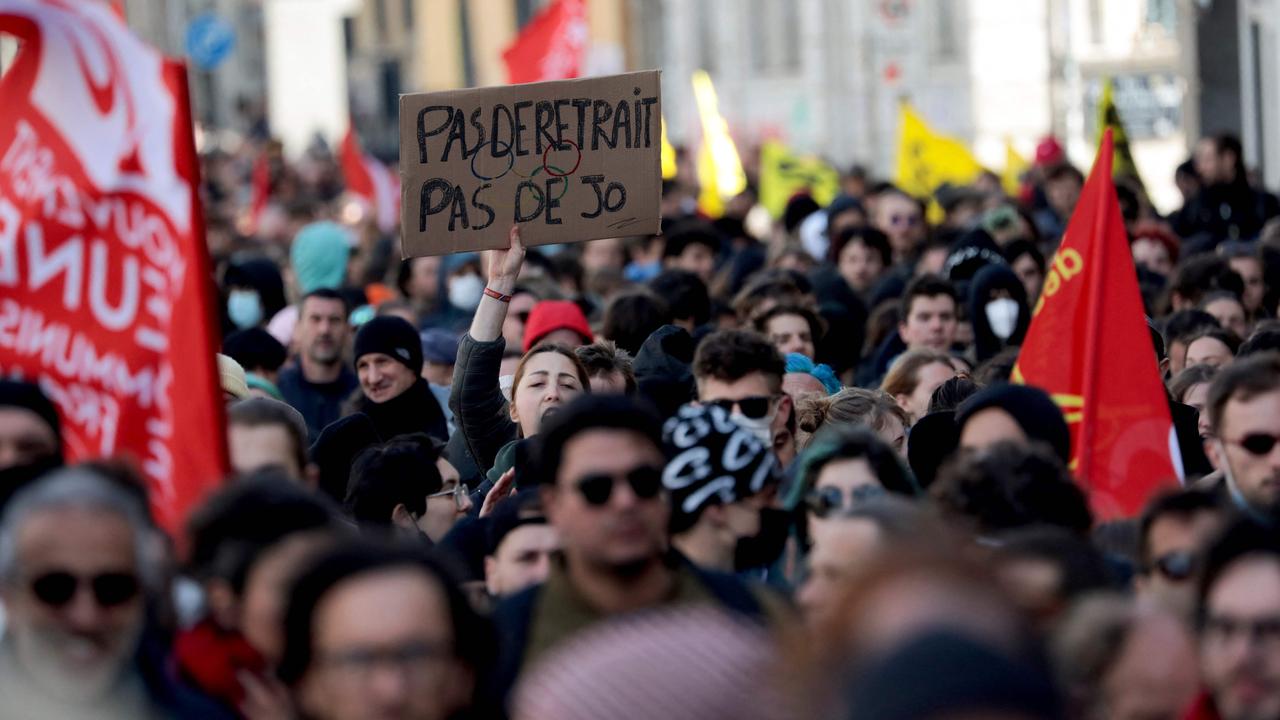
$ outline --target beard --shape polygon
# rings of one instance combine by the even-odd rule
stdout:
[[[107,637],[90,637],[53,628],[15,626],[10,628],[16,659],[27,671],[30,680],[49,696],[86,702],[106,695],[125,673],[137,648],[141,633],[141,622]]]
[[[338,343],[334,342],[324,342],[314,341],[308,349],[307,353],[310,360],[321,365],[330,365],[338,362],[341,358],[341,349]]]

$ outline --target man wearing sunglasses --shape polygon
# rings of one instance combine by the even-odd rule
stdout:
[[[716,406],[728,412],[731,418],[774,452],[781,467],[788,465],[796,457],[795,424],[792,398],[782,391],[782,381],[785,370],[785,362],[774,346],[763,336],[755,332],[742,330],[726,330],[712,333],[699,344],[693,362],[693,370],[699,400],[702,404]]]
[[[0,596],[7,614],[7,627],[0,645],[0,717],[44,718],[97,717],[222,717],[207,702],[173,686],[161,687],[169,675],[138,649],[148,622],[147,606],[161,592],[164,558],[163,541],[150,519],[142,496],[86,467],[63,469],[21,490],[8,505],[0,522]]]
[[[1211,462],[1224,476],[1223,488],[1234,506],[1258,520],[1274,523],[1274,514],[1280,505],[1280,375],[1280,353],[1266,352],[1236,361],[1223,368],[1211,384],[1207,403],[1213,437],[1205,442],[1205,448]]]
[[[1222,526],[1225,513],[1220,498],[1210,491],[1187,489],[1160,496],[1151,502],[1144,511],[1139,523],[1139,573],[1135,583],[1138,593],[1184,618],[1191,618],[1195,600],[1195,583],[1206,547]]]
[[[735,577],[702,571],[670,552],[667,533],[670,511],[663,483],[662,421],[646,406],[624,396],[583,395],[553,417],[541,433],[536,475],[546,517],[560,537],[562,551],[545,582],[504,600],[493,614],[501,642],[492,687],[496,697],[505,697],[522,669],[529,667],[548,650],[590,626],[614,616],[662,606],[690,604],[712,604],[751,618],[760,618],[764,607],[750,589]]]
[[[1200,664],[1204,691],[1184,717],[1193,720],[1257,720],[1280,717],[1280,540],[1274,528],[1262,525],[1248,518],[1241,518],[1226,528],[1224,532],[1207,550],[1203,576],[1199,584],[1197,618]]]

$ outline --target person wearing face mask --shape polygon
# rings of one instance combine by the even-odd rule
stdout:
[[[1014,272],[1004,264],[991,264],[977,271],[969,285],[969,315],[974,333],[974,352],[976,362],[981,363],[996,355],[1006,347],[1021,345],[1029,327],[1031,314],[1027,303],[1025,286]]]
[[[243,330],[262,326],[286,305],[283,279],[275,263],[265,258],[254,257],[234,261],[227,267],[223,277],[223,286],[226,290],[224,335],[236,330]]]
[[[782,389],[785,362],[774,346],[763,336],[751,331],[728,330],[712,333],[699,344],[693,362],[693,369],[699,401],[705,405],[717,405],[729,412],[734,421],[749,431],[774,452],[781,466],[787,466],[796,456],[794,402]]]
[[[775,498],[780,480],[775,457],[756,436],[730,418],[729,413],[720,407],[685,405],[664,425],[664,442],[669,460],[663,472],[663,484],[670,498],[672,545],[694,564],[705,569],[727,572],[743,569],[735,566],[735,553],[746,540],[761,535],[762,513]]]
[[[434,305],[435,310],[422,319],[421,329],[439,328],[456,334],[466,328],[482,299],[485,284],[480,274],[479,254],[474,253],[460,253],[441,257],[437,285],[438,298]]]
[[[533,334],[526,334],[526,352],[516,369],[509,404],[503,396],[499,384],[499,374],[506,347],[502,330],[525,254],[518,227],[512,227],[509,249],[490,251],[488,259],[489,278],[468,332],[459,343],[449,404],[457,426],[456,437],[481,473],[488,472],[475,497],[482,498],[507,468],[514,457],[514,441],[538,435],[544,421],[571,399],[590,390],[588,373],[570,347],[546,342],[532,348]],[[459,452],[455,442],[450,448],[450,454]],[[500,456],[506,461],[500,466],[498,462]]]

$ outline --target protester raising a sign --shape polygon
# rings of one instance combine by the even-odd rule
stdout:
[[[63,422],[64,453],[69,461],[121,455],[133,459],[147,476],[158,520],[171,531],[179,528],[186,510],[227,470],[221,401],[214,364],[209,261],[203,242],[196,190],[197,171],[184,69],[143,44],[105,4],[63,0],[0,0],[0,33],[14,34],[23,42],[11,68],[0,81],[0,341],[0,374],[36,380],[58,406]]]
[[[403,253],[405,257],[504,247],[512,222],[520,225],[527,245],[659,232],[661,118],[659,72],[647,71],[607,77],[401,96],[400,107]]]

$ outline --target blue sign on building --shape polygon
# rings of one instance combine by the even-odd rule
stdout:
[[[227,21],[210,12],[206,12],[194,17],[188,26],[186,37],[186,53],[201,70],[211,71],[223,62],[233,51],[236,43],[235,28]]]

